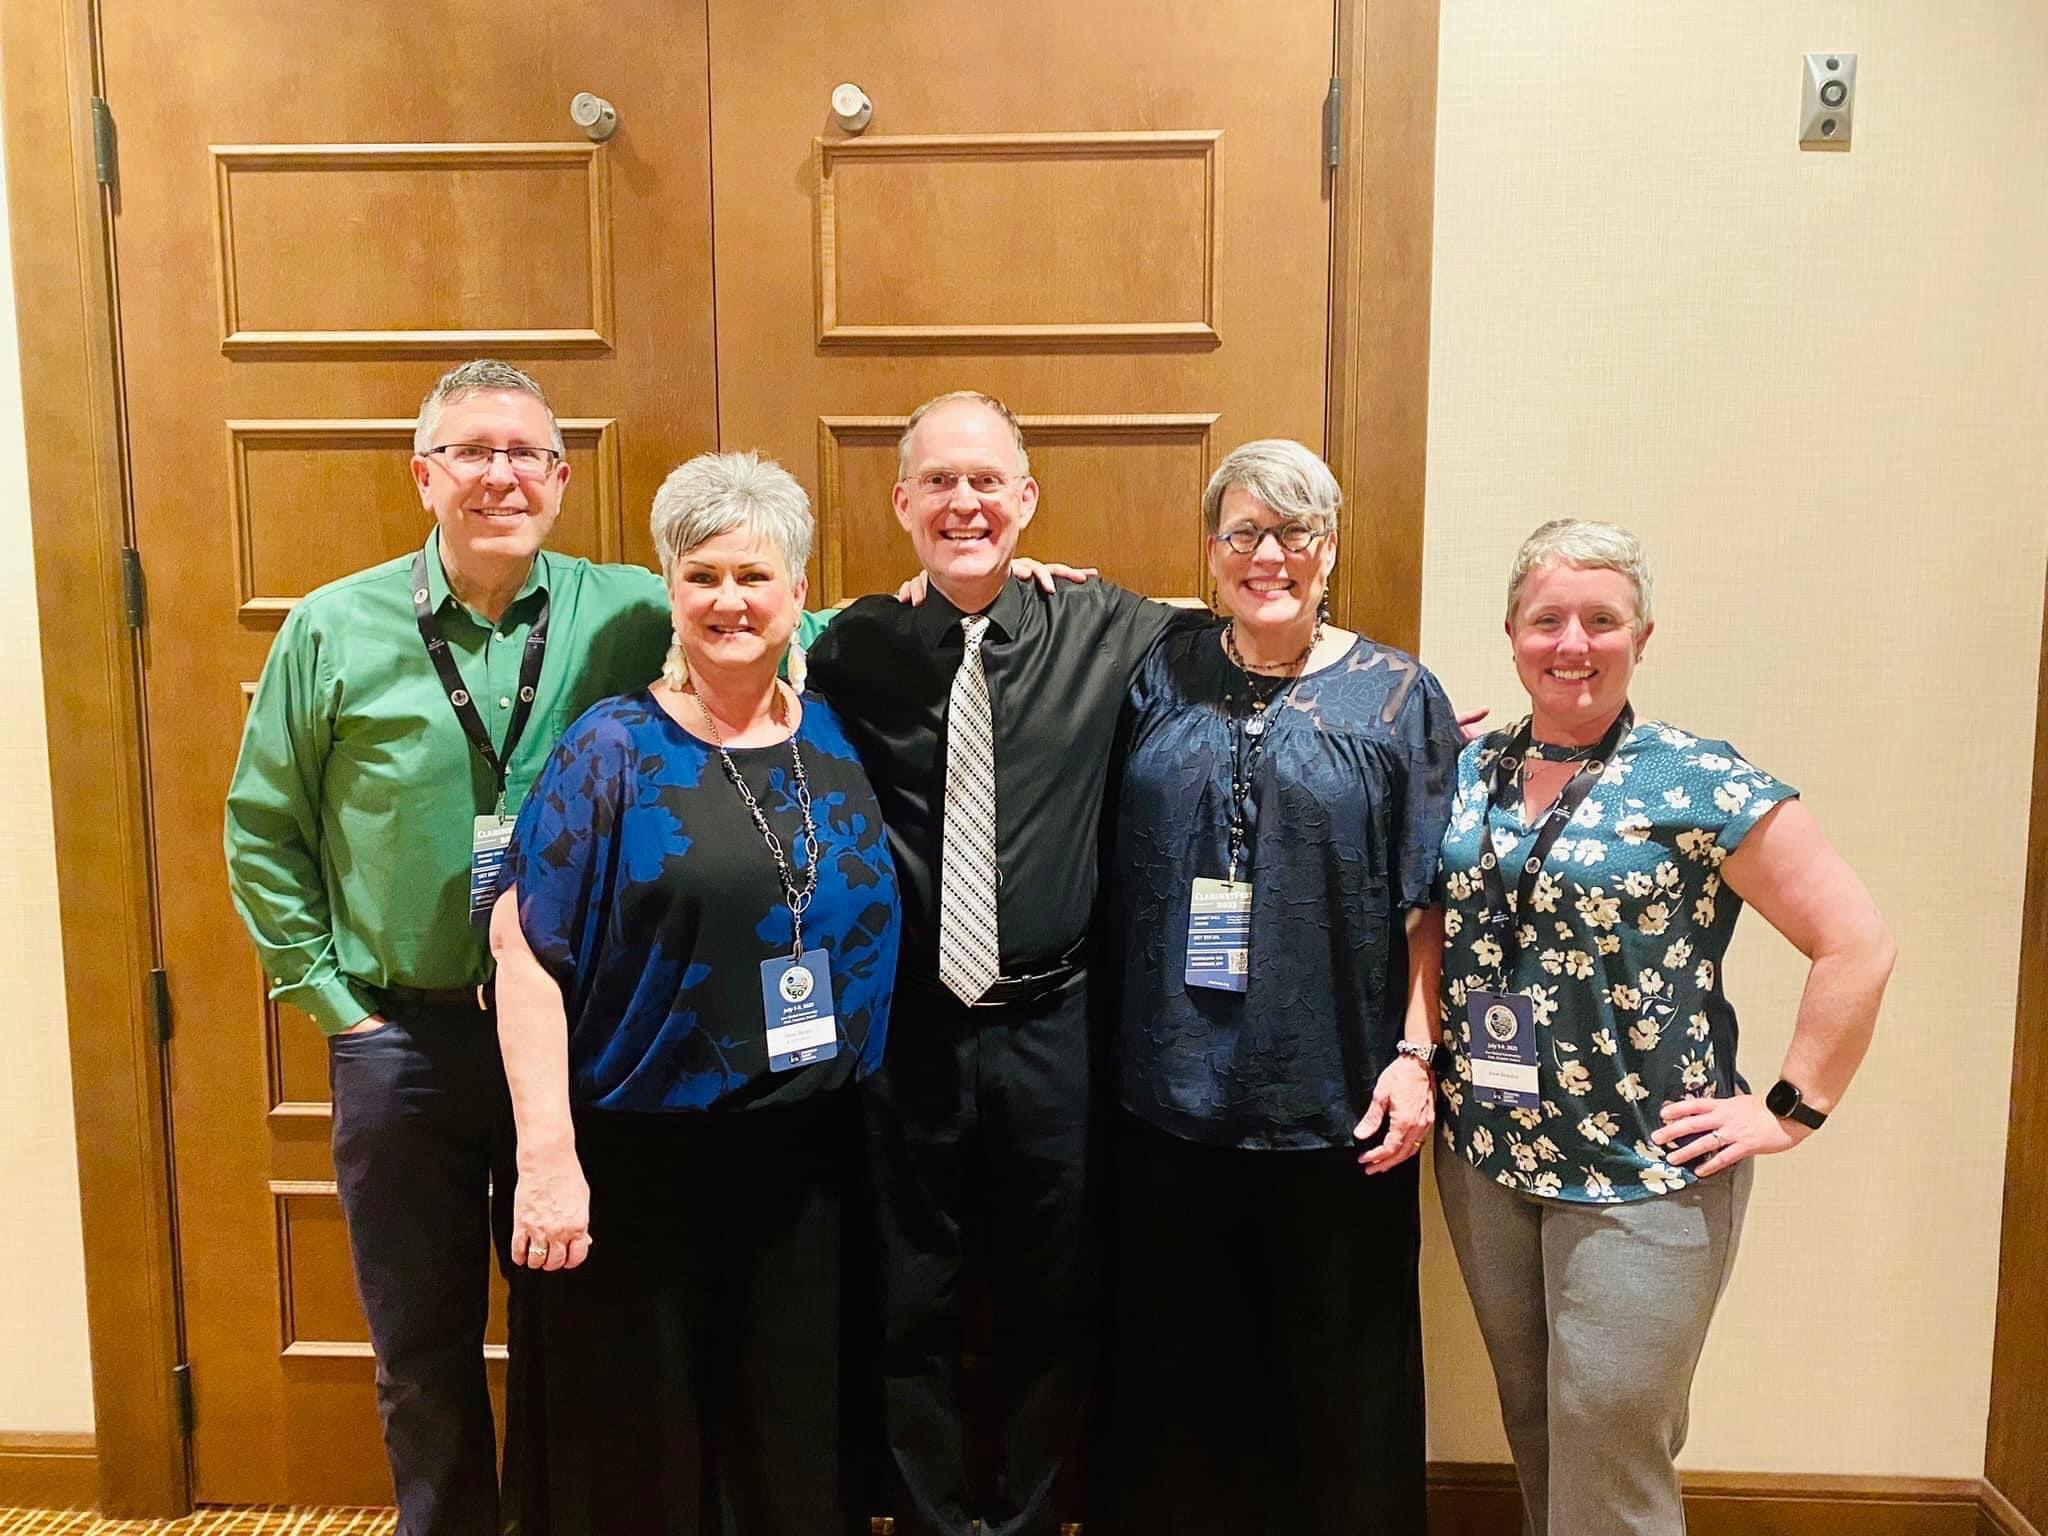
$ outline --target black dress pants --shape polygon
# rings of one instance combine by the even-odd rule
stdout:
[[[847,1090],[789,1106],[672,1114],[578,1111],[576,1149],[591,1190],[590,1257],[574,1271],[516,1271],[512,1284],[519,1299],[508,1389],[508,1417],[521,1426],[521,1445],[506,1458],[507,1530],[521,1536],[838,1536],[849,1527],[840,1482],[844,1437],[860,1433],[842,1417],[840,1368],[842,1194],[858,1150],[854,1094]]]
[[[965,1536],[976,1517],[985,1536],[1044,1536],[1055,1529],[1054,1486],[1083,1440],[1099,1340],[1100,1244],[1092,1175],[1094,1133],[1085,971],[1075,970],[1018,1000],[968,1008],[931,983],[900,979],[885,1066],[865,1087],[869,1161],[884,1318],[882,1371],[889,1473],[898,1532],[912,1536]],[[998,1479],[994,1489],[969,1492],[962,1394],[962,1268],[970,1252],[985,1262],[992,1302]]]
[[[334,1164],[357,1283],[375,1353],[377,1398],[399,1514],[398,1536],[498,1536],[499,1504],[494,1428],[482,1351],[489,1303],[489,1268],[494,1241],[502,1264],[509,1233],[513,1137],[509,1103],[493,1015],[477,1009],[386,1001],[387,1026],[370,1033],[328,1037]]]
[[[1189,1143],[1120,1112],[1115,1137],[1111,1480],[1114,1536],[1421,1536],[1425,1531],[1425,1429],[1417,1272],[1419,1237],[1418,1158],[1368,1178],[1351,1150],[1246,1150]]]

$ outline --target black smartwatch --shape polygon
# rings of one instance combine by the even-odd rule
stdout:
[[[1827,1122],[1828,1115],[1805,1104],[1802,1090],[1787,1080],[1779,1079],[1768,1092],[1765,1101],[1767,1107],[1773,1115],[1781,1119],[1788,1119],[1807,1128],[1817,1130]]]

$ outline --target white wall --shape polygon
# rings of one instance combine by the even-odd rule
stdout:
[[[2048,12],[2039,0],[1660,0],[1443,0],[1423,651],[1455,697],[1513,719],[1523,708],[1500,627],[1505,568],[1519,539],[1543,518],[1581,514],[1626,523],[1645,537],[1658,578],[1658,628],[1637,681],[1638,712],[1723,737],[1798,787],[1891,918],[1902,952],[1873,1055],[1836,1121],[1799,1151],[1762,1167],[1742,1255],[1699,1375],[1687,1465],[1735,1470],[1977,1477],[1983,1464],[2048,502]],[[1439,1225],[1427,1265],[1432,1454],[1457,1460],[1505,1457],[1487,1365]],[[1774,1080],[1804,970],[1796,955],[1751,914],[1729,964],[1750,1081]],[[1796,144],[1802,52],[1823,47],[1860,54],[1852,151],[1803,153]]]
[[[0,717],[10,728],[0,735],[0,1202],[9,1235],[0,1251],[0,1401],[0,1432],[80,1432],[93,1428],[81,1230],[35,585],[32,564],[22,403],[11,265],[0,261],[0,657]],[[7,205],[0,195],[0,253],[7,250]]]

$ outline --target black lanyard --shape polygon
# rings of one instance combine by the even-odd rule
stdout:
[[[531,712],[543,663],[552,601],[544,591],[540,611],[524,643],[517,700],[508,725],[502,757],[498,752],[450,653],[447,641],[437,632],[431,603],[425,550],[415,554],[411,572],[416,621],[427,650],[460,725],[493,774],[496,810],[502,817],[510,762]]]
[[[1227,880],[1236,883],[1238,867],[1249,846],[1249,816],[1255,771],[1268,734],[1276,726],[1282,710],[1290,703],[1302,676],[1298,675],[1277,688],[1262,706],[1258,703],[1255,684],[1259,680],[1247,671],[1243,679],[1255,706],[1250,716],[1232,712],[1232,773]]]
[[[1634,724],[1632,709],[1625,703],[1612,726],[1556,797],[1540,823],[1534,843],[1524,860],[1512,910],[1509,903],[1493,837],[1493,813],[1514,792],[1516,776],[1532,742],[1533,720],[1525,720],[1516,730],[1492,766],[1486,812],[1482,823],[1483,845],[1479,864],[1488,907],[1483,922],[1502,953],[1499,971],[1503,987],[1511,985],[1520,950],[1518,927],[1527,918],[1546,857]]]

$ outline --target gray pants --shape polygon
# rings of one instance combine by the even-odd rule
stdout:
[[[1753,1175],[1751,1161],[1675,1193],[1612,1206],[1546,1201],[1513,1192],[1437,1146],[1436,1175],[1446,1222],[1489,1353],[1524,1502],[1524,1536],[1678,1536],[1686,1527],[1674,1461],[1686,1438],[1690,1387],[1708,1326],[1734,1260]]]

